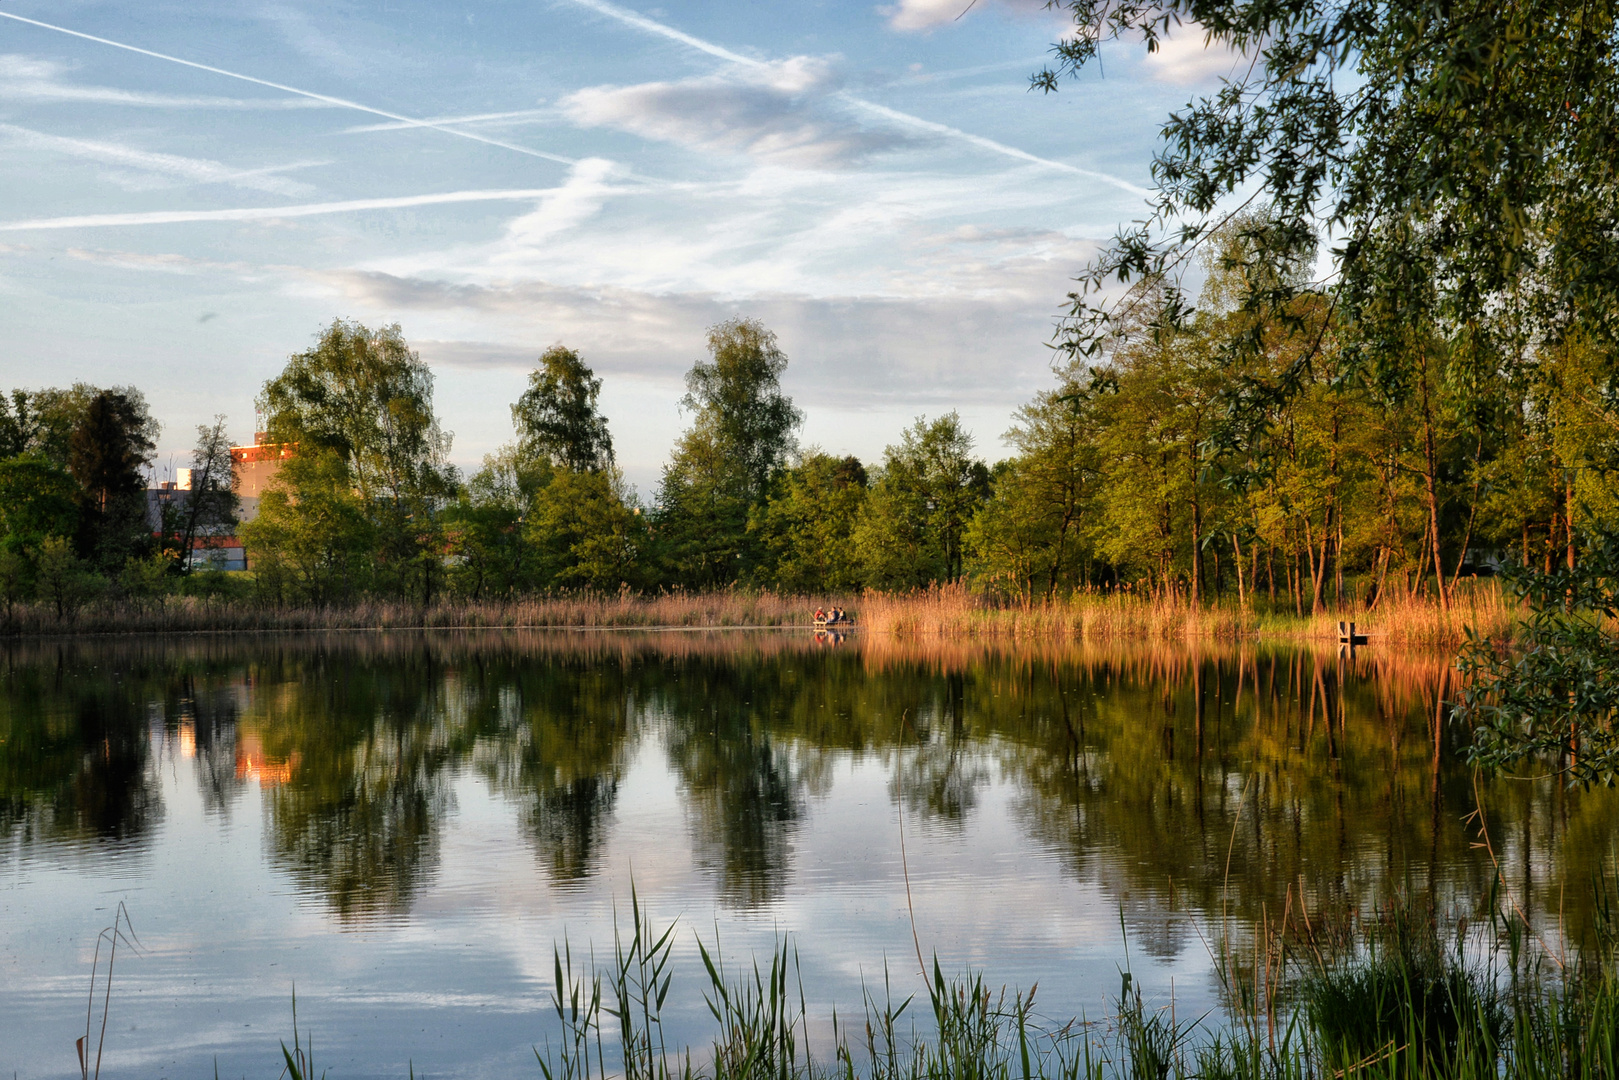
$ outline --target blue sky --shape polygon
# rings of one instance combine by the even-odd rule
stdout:
[[[1050,333],[1070,278],[1119,223],[1139,217],[1160,121],[1232,66],[1188,31],[1151,58],[1138,43],[1106,49],[1101,70],[1049,97],[1026,89],[1063,24],[1033,0],[930,0],[774,3],[542,0],[520,3],[101,3],[6,0],[0,21],[0,385],[138,384],[164,426],[159,465],[182,464],[196,425],[224,412],[237,439],[250,438],[256,390],[335,316],[400,325],[436,374],[436,399],[458,463],[468,467],[512,436],[509,411],[537,354],[558,341],[578,349],[604,380],[603,403],[626,474],[648,496],[684,419],[678,408],[683,373],[703,354],[705,327],[739,313],[764,320],[792,360],[784,384],[807,415],[802,442],[874,460],[913,418],[958,409],[992,461],[1014,409],[1050,381]]]

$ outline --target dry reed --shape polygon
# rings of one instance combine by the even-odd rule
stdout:
[[[1465,640],[1468,628],[1492,640],[1509,640],[1522,609],[1492,580],[1459,587],[1447,610],[1428,598],[1386,599],[1370,610],[1348,606],[1301,617],[1288,612],[1259,613],[1224,600],[1196,606],[1179,597],[1150,597],[1123,591],[1083,593],[1052,602],[1015,605],[955,585],[901,593],[875,592],[840,597],[791,595],[765,591],[572,593],[496,601],[453,600],[426,606],[399,600],[365,599],[344,605],[289,606],[175,596],[147,602],[100,602],[62,619],[44,604],[17,606],[3,625],[5,634],[23,637],[95,634],[245,633],[332,630],[586,628],[718,628],[810,626],[814,609],[836,605],[850,611],[866,636],[1068,642],[1133,640],[1268,639],[1287,641],[1337,641],[1339,621],[1352,621],[1375,642],[1397,645],[1455,648]]]

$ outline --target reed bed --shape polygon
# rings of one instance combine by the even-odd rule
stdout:
[[[294,606],[195,596],[170,596],[142,601],[103,600],[61,617],[49,604],[16,605],[0,622],[3,633],[16,637],[92,634],[161,634],[424,629],[541,629],[809,627],[815,609],[836,606],[849,611],[865,635],[927,639],[988,639],[1027,642],[1221,640],[1337,641],[1339,621],[1355,621],[1358,631],[1387,644],[1455,649],[1465,641],[1469,628],[1490,640],[1508,640],[1523,609],[1493,581],[1463,583],[1446,609],[1427,597],[1386,598],[1371,609],[1348,607],[1300,617],[1289,611],[1257,610],[1226,599],[1196,606],[1177,596],[1155,597],[1125,591],[1089,592],[1050,602],[1012,603],[956,585],[898,593],[872,592],[842,596],[795,595],[737,588],[705,592],[566,593],[505,600],[448,600],[425,606],[405,601],[369,598],[343,604]]]
[[[1049,603],[1000,604],[956,586],[902,594],[868,594],[850,603],[866,632],[917,637],[1002,637],[1025,640],[1224,639],[1264,638],[1299,641],[1338,641],[1340,621],[1351,621],[1370,639],[1397,645],[1454,648],[1466,642],[1469,629],[1491,640],[1509,640],[1523,609],[1493,581],[1478,581],[1458,587],[1447,609],[1428,597],[1387,598],[1370,609],[1349,606],[1302,617],[1285,611],[1258,612],[1227,600],[1196,606],[1177,596],[1153,597],[1122,591],[1083,593]]]
[[[1570,960],[1535,944],[1494,901],[1480,922],[1446,927],[1395,902],[1369,925],[1310,915],[1300,906],[1234,944],[1214,926],[1217,976],[1227,1005],[1222,1017],[1181,1018],[1170,1002],[1148,1000],[1124,965],[1118,993],[1103,1016],[1052,1019],[1036,1006],[1036,992],[997,987],[980,973],[947,974],[939,958],[897,978],[904,985],[922,977],[916,992],[896,1001],[895,974],[885,962],[856,1010],[812,1025],[796,953],[787,938],[742,970],[728,967],[718,947],[698,939],[699,991],[715,1030],[709,1045],[670,1045],[665,1008],[696,996],[676,979],[676,923],[658,926],[631,888],[630,927],[616,930],[611,951],[555,949],[549,1037],[534,1050],[539,1080],[1063,1080],[1552,1080],[1610,1080],[1619,1075],[1619,984],[1610,936],[1597,954]],[[309,1080],[319,1074],[295,1022],[293,1047],[282,1046],[284,1075]]]

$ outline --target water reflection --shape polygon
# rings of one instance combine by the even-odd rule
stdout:
[[[1616,859],[1615,796],[1569,793],[1548,782],[1494,781],[1475,786],[1441,704],[1456,689],[1446,658],[1237,648],[993,648],[945,642],[916,645],[852,638],[834,650],[805,636],[492,634],[12,647],[0,685],[0,830],[15,851],[139,850],[163,812],[157,774],[166,753],[194,756],[203,807],[222,816],[246,796],[266,801],[268,856],[306,896],[349,925],[405,917],[435,876],[457,777],[475,773],[513,807],[538,864],[555,887],[572,888],[599,872],[632,761],[650,752],[680,791],[697,860],[724,904],[746,910],[780,900],[794,875],[794,842],[820,799],[835,799],[839,762],[879,760],[905,818],[948,833],[974,820],[991,785],[1009,785],[1016,825],[1061,860],[1069,875],[1129,904],[1133,937],[1160,956],[1185,949],[1186,924],[1167,915],[1184,909],[1251,920],[1302,895],[1313,911],[1368,909],[1395,891],[1450,907],[1487,893],[1499,861],[1504,879],[1529,911],[1578,938],[1592,930],[1587,882]],[[1480,792],[1489,813],[1493,855],[1463,823]]]

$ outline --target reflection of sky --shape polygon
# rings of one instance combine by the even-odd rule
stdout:
[[[118,958],[105,1065],[111,1074],[203,1075],[218,1056],[221,1075],[259,1075],[276,1066],[279,1040],[291,1036],[291,995],[296,984],[301,1025],[314,1032],[319,1063],[344,1077],[400,1076],[410,1067],[439,1076],[537,1075],[531,1048],[551,1033],[552,948],[566,936],[578,955],[611,949],[614,904],[626,911],[631,880],[658,920],[680,919],[671,1036],[704,1044],[709,1033],[693,933],[712,943],[716,933],[737,970],[768,954],[777,933],[789,929],[800,955],[814,1025],[859,1008],[862,985],[880,987],[885,957],[899,998],[919,990],[889,768],[881,757],[838,755],[829,793],[811,800],[794,833],[790,876],[776,903],[744,914],[719,906],[716,876],[693,869],[692,827],[656,737],[641,741],[624,778],[598,874],[576,888],[552,888],[518,825],[517,809],[470,769],[459,772],[432,879],[402,921],[342,930],[321,896],[303,896],[265,860],[263,801],[247,791],[226,814],[205,812],[192,759],[156,736],[165,815],[138,860],[107,863],[40,845],[15,852],[0,897],[0,1019],[9,1060],[22,1077],[70,1077],[94,935],[121,899],[129,905],[145,954]],[[962,827],[907,825],[906,845],[917,932],[926,955],[936,951],[946,972],[981,967],[998,984],[1039,985],[1043,1012],[1098,1015],[1117,988],[1121,955],[1117,900],[1067,875],[1015,822],[1012,787],[992,780]],[[1135,966],[1149,988],[1196,1008],[1210,1001],[1206,964],[1195,946],[1167,964],[1136,955]]]

